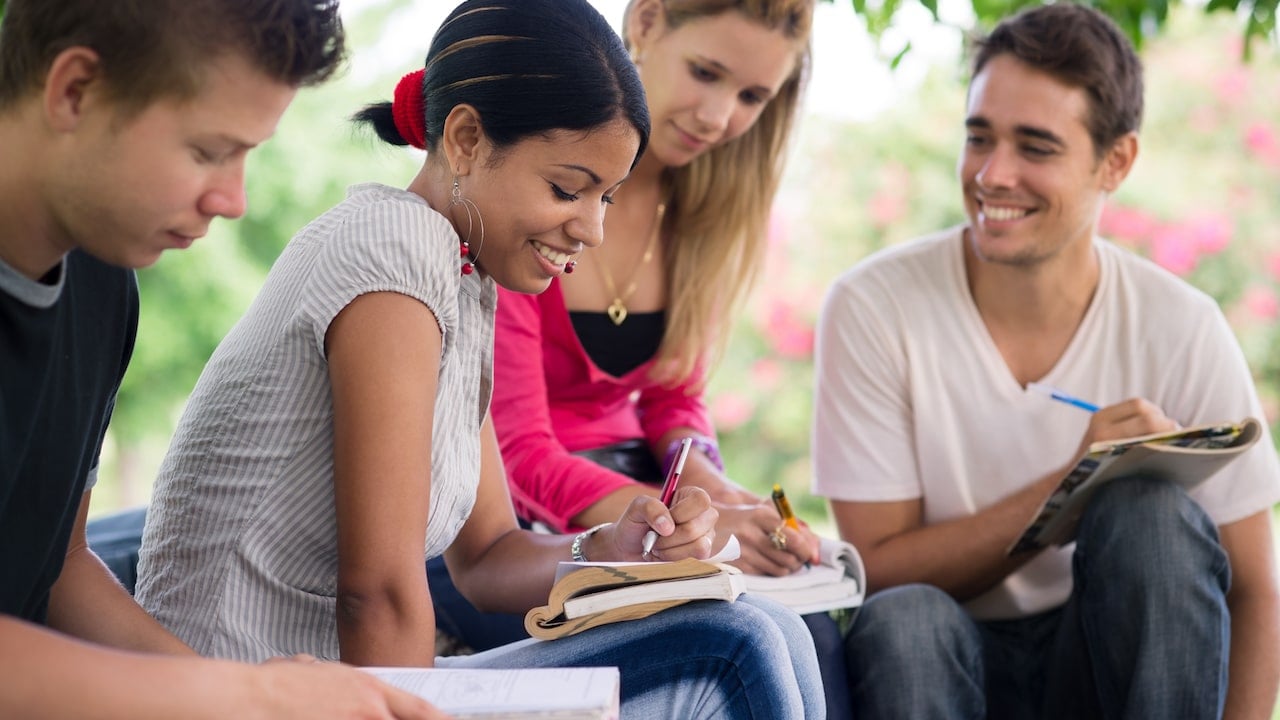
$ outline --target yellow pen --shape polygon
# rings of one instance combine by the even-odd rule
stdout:
[[[784,523],[790,528],[794,530],[800,530],[799,525],[782,488],[779,484],[774,484],[771,497],[776,508]]]

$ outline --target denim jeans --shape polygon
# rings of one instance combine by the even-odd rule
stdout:
[[[473,655],[437,658],[438,667],[526,667],[615,666],[621,670],[622,719],[647,720],[658,718],[701,719],[820,720],[825,717],[825,704],[814,645],[804,624],[797,614],[771,601],[744,595],[735,602],[701,601],[672,608],[643,619],[605,625],[578,634],[551,641],[527,640]]]
[[[860,610],[845,644],[855,716],[860,720],[884,718],[1148,718],[1190,720],[1221,717],[1226,693],[1230,627],[1225,597],[1230,581],[1229,563],[1210,517],[1176,485],[1148,478],[1126,478],[1100,488],[1082,517],[1073,560],[1073,590],[1065,605],[1031,617],[1000,621],[975,621],[947,593],[928,585],[905,585],[873,594]]]

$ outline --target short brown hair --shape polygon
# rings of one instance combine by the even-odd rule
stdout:
[[[1086,92],[1089,102],[1089,115],[1084,121],[1099,157],[1120,137],[1139,128],[1143,111],[1143,68],[1130,41],[1110,19],[1095,9],[1070,3],[1060,3],[1028,9],[1000,22],[987,37],[976,40],[972,75],[976,77],[991,58],[1007,53],[1026,64]]]
[[[144,2],[89,0],[8,0],[0,27],[0,109],[11,104],[26,93],[40,87],[53,60],[66,49],[79,46],[90,48],[100,56],[110,97],[126,108],[139,109],[164,96],[190,97],[198,91],[204,67],[213,59],[237,53],[267,76],[294,87],[316,84],[330,77],[340,65],[346,49],[337,0],[148,0]]]

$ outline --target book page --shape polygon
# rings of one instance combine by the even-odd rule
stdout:
[[[767,597],[787,606],[801,614],[857,606],[864,600],[865,586],[865,570],[860,556],[853,544],[828,538],[820,538],[819,564],[807,566],[791,574],[780,576],[747,575],[746,591]]]
[[[582,717],[601,718],[616,717],[620,687],[619,672],[615,667],[497,669],[443,668],[405,668],[371,667],[362,669],[390,684],[425,699],[440,709],[458,717]],[[581,711],[571,716],[567,711]]]
[[[679,600],[716,600],[733,601],[746,589],[741,571],[731,566],[723,565],[719,573],[707,576],[645,582],[619,587],[615,589],[584,593],[565,600],[563,605],[565,618],[575,619],[625,606],[646,603]]]
[[[583,562],[561,561],[558,565],[556,574],[553,582],[558,582],[566,575],[574,571],[590,567],[623,567],[638,564],[633,561],[603,562],[589,561]],[[741,553],[741,548],[736,536],[731,535],[721,551],[701,562],[714,564],[730,562],[739,558]],[[659,565],[668,561],[641,561],[653,565]]]

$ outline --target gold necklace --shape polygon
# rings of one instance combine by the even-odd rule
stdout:
[[[627,288],[622,293],[618,293],[606,263],[600,262],[601,277],[604,281],[608,295],[613,295],[613,300],[606,309],[606,313],[616,326],[620,326],[628,316],[628,310],[625,303],[636,290],[640,271],[651,259],[656,243],[661,231],[662,221],[665,213],[666,203],[662,202],[658,204],[646,247]]]

